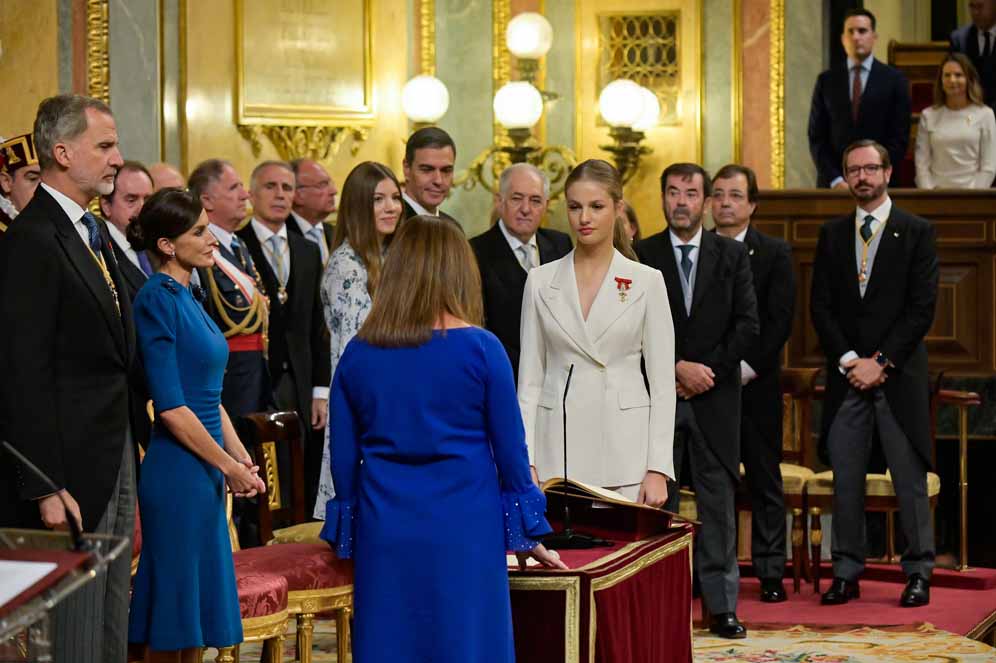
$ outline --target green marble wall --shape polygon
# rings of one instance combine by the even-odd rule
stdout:
[[[703,27],[704,101],[702,111],[703,151],[703,167],[712,174],[725,164],[734,161],[732,99],[733,27],[734,23],[733,3],[728,0],[703,0]]]
[[[825,21],[822,4],[818,2],[799,2],[789,1],[785,8],[785,188],[801,188],[816,187],[816,170],[809,152],[808,141],[808,122],[812,93],[816,79],[825,66],[823,58],[826,48]]]
[[[160,160],[159,33],[159,0],[109,0],[109,29],[110,91],[111,108],[114,112],[122,153],[126,159],[136,160],[149,164]]]

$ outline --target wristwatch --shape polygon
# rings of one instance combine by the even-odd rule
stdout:
[[[894,367],[894,365],[884,354],[879,351],[874,354],[872,358],[881,366],[884,368]]]

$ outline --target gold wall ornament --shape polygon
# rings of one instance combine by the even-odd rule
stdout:
[[[546,174],[550,182],[550,201],[556,200],[563,192],[566,177],[578,162],[575,154],[568,148],[561,146],[542,146],[533,136],[529,129],[505,129],[509,144],[500,145],[496,144],[483,151],[472,161],[468,168],[455,176],[453,184],[466,190],[473,190],[478,184],[492,194],[498,194],[500,173],[509,164],[527,162],[537,167]],[[496,163],[504,163],[500,170]]]
[[[419,70],[420,74],[435,76],[436,70],[436,47],[435,24],[435,0],[420,0],[419,9],[420,42],[419,47]]]
[[[337,156],[347,138],[352,137],[353,142],[350,148],[350,155],[355,157],[361,145],[368,137],[369,128],[360,126],[311,126],[256,124],[238,124],[239,132],[251,145],[254,156],[259,156],[263,149],[262,140],[264,136],[269,139],[282,159],[290,161],[299,158],[307,158],[319,161],[325,161]]]
[[[87,95],[109,104],[109,53],[108,0],[87,0],[86,7],[86,34],[87,42],[86,53],[87,79]]]
[[[511,12],[511,0],[493,0],[492,9],[492,96],[498,92],[511,78],[511,55],[506,47],[505,38]],[[493,139],[492,146],[497,147],[509,147],[513,142],[496,118],[493,121]],[[497,179],[504,168],[508,166],[510,162],[504,153],[498,152],[491,160],[493,178]]]
[[[783,188],[785,179],[785,126],[784,107],[785,39],[785,9],[784,0],[771,0],[770,9],[770,67],[769,90],[771,157],[771,188]]]
[[[732,17],[733,42],[731,52],[731,132],[733,147],[733,162],[742,164],[743,97],[743,19],[742,0],[733,0]]]

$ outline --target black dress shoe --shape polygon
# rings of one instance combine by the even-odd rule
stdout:
[[[730,639],[739,639],[746,638],[747,634],[747,630],[737,618],[735,612],[729,612],[713,615],[709,630],[714,634],[720,637]]]
[[[761,579],[761,588],[760,601],[767,603],[777,603],[787,601],[787,595],[781,579]]]
[[[901,596],[900,603],[901,607],[917,607],[929,604],[930,598],[930,582],[918,574],[912,574],[909,579],[906,586]]]
[[[852,599],[856,599],[860,597],[860,590],[858,581],[848,581],[842,578],[835,577],[829,589],[821,597],[821,604],[826,605],[840,605],[845,604]]]

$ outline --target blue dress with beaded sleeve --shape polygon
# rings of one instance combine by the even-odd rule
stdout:
[[[129,642],[147,644],[152,650],[174,650],[195,647],[226,647],[242,642],[243,634],[233,561],[225,514],[226,485],[223,473],[181,444],[159,420],[158,413],[185,405],[191,410],[214,440],[223,447],[220,405],[222,382],[228,355],[226,339],[188,289],[162,272],[151,276],[136,296],[133,310],[138,343],[157,417],[142,465],[138,489],[143,545],[134,585],[129,618]]]
[[[499,340],[488,331],[473,327],[434,332],[431,340],[417,347],[379,348],[355,337],[348,345],[335,372],[330,395],[331,461],[336,496],[328,501],[322,538],[332,544],[340,557],[354,557],[354,660],[360,663],[407,661],[504,663],[514,661],[506,550],[530,550],[538,537],[551,531],[544,517],[545,499],[531,481],[523,426],[509,360]]]

